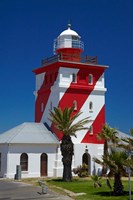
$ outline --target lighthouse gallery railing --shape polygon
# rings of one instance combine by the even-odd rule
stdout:
[[[74,62],[73,59],[73,58],[77,58],[75,57],[77,56],[69,53],[60,53],[62,54],[57,54],[51,57],[46,58],[42,60],[42,66],[43,66],[59,61],[67,61],[72,62],[70,61]],[[93,56],[83,56],[85,57],[81,57],[79,61],[81,63],[96,64],[98,64],[98,60],[96,55],[95,57]],[[68,59],[69,57],[69,61]]]

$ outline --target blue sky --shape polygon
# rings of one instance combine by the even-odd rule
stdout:
[[[84,55],[98,56],[99,64],[110,65],[105,74],[107,91],[106,96],[106,121],[113,127],[127,133],[129,132],[130,128],[133,128],[133,44],[133,0],[0,0],[0,133],[24,122],[29,122],[34,121],[34,97],[33,93],[35,86],[35,78],[32,70],[40,66],[42,59],[53,55],[53,41],[63,30],[67,29],[68,21],[71,19],[72,29],[79,33],[85,46]]]

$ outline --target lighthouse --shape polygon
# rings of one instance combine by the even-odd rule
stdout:
[[[49,111],[58,106],[62,109],[66,107],[72,107],[74,104],[74,112],[76,113],[80,111],[82,112],[78,119],[79,120],[86,117],[89,117],[90,121],[88,125],[89,130],[84,130],[77,132],[77,138],[72,138],[74,145],[74,153],[73,166],[75,167],[85,162],[88,166],[90,175],[94,172],[94,169],[98,170],[98,166],[94,166],[93,159],[94,156],[99,158],[103,153],[103,141],[99,141],[97,138],[97,133],[101,131],[102,128],[105,123],[105,94],[106,90],[104,82],[104,72],[108,66],[103,65],[99,65],[97,57],[89,56],[83,56],[84,48],[84,44],[80,36],[76,31],[72,30],[71,26],[69,23],[67,29],[60,33],[60,35],[54,40],[53,49],[53,56],[42,60],[42,66],[32,71],[35,73],[36,79],[36,87],[34,92],[35,96],[35,122],[42,122],[54,133],[60,142],[62,134],[55,129],[52,124],[50,120]]]

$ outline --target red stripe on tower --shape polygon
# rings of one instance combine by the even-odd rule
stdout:
[[[37,93],[37,98],[35,104],[35,122],[40,122],[42,118],[44,110],[45,110],[49,97],[51,93],[51,88],[54,84],[56,80],[58,73],[58,69],[57,67],[54,71],[53,76],[48,72],[45,73],[45,76],[42,84],[40,88]]]
[[[93,134],[90,133],[90,131],[87,132],[85,136],[81,142],[82,143],[93,143],[98,144],[102,144],[105,142],[102,140],[98,140],[97,138],[97,134],[101,131],[103,126],[105,123],[105,107],[104,105],[98,114],[92,125],[93,129]]]

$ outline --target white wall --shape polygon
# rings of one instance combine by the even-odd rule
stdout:
[[[0,148],[1,158],[1,166],[0,177],[4,177],[2,176],[7,173],[7,159],[8,145],[6,144],[0,144]]]
[[[29,177],[40,177],[40,157],[42,153],[46,153],[48,157],[48,168],[47,166],[48,172],[48,177],[57,176],[57,177],[61,177],[63,172],[63,167],[61,159],[62,159],[60,149],[59,147],[57,151],[57,146],[55,145],[37,145],[27,144],[23,145],[19,144],[13,145],[0,145],[0,151],[2,155],[2,164],[1,168],[0,177],[14,178],[16,173],[16,166],[21,164],[20,163],[20,156],[23,152],[28,154],[28,171],[26,172],[22,172],[22,178]],[[96,157],[100,159],[103,153],[103,144],[74,144],[74,154],[73,159],[72,168],[76,168],[77,166],[82,165],[82,157],[85,152],[86,147],[91,157],[91,167],[90,165],[91,170],[91,174],[93,174],[94,170],[94,166],[93,157]],[[102,168],[100,167],[102,166],[95,164],[96,173],[98,172],[98,168]]]
[[[96,173],[98,173],[98,170],[101,166],[93,162],[93,158],[95,157],[99,159],[101,159],[101,158],[103,154],[103,144],[87,144],[89,143],[85,144],[85,143],[83,144],[75,144],[74,147],[74,167],[76,167],[82,165],[82,157],[85,152],[86,149],[88,149],[88,153],[90,154],[91,160],[91,164],[90,168],[91,170],[91,174],[95,173],[94,172],[94,164],[95,166]]]
[[[48,157],[48,176],[53,176],[54,174],[54,167],[56,156],[55,151],[56,153],[57,145],[53,144],[47,145],[34,144],[36,145],[28,144],[10,144],[8,150],[3,148],[3,153],[1,154],[6,155],[7,153],[7,158],[5,163],[3,159],[2,162],[6,170],[6,165],[7,167],[7,172],[5,171],[1,171],[1,174],[3,177],[14,178],[16,173],[16,166],[19,165],[20,165],[20,157],[22,153],[27,153],[28,155],[28,171],[26,172],[22,172],[22,178],[29,177],[40,177],[40,158],[42,153],[46,153]]]

